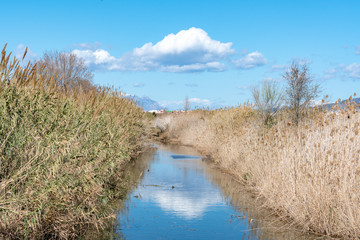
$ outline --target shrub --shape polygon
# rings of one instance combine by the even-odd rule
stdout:
[[[284,95],[282,90],[278,86],[275,82],[264,81],[260,88],[253,87],[251,91],[255,104],[260,114],[262,120],[265,126],[270,127],[274,124],[274,119],[276,115],[282,106],[283,100]]]

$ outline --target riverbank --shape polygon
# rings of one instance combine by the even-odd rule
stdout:
[[[121,93],[111,89],[95,87],[85,92],[82,88],[70,87],[54,77],[53,73],[41,74],[44,68],[30,64],[26,67],[20,67],[20,63],[17,59],[11,60],[3,49],[0,65],[0,194],[0,239],[78,239],[85,235],[90,229],[101,230],[116,216],[109,202],[124,198],[126,190],[123,171],[131,159],[136,157],[144,141],[144,112],[130,100],[122,97]]]
[[[264,128],[255,111],[251,106],[246,105],[235,108],[211,111],[198,110],[179,115],[165,115],[154,122],[162,129],[164,138],[184,144],[193,146],[211,157],[215,162],[242,182],[263,202],[265,207],[271,208],[275,214],[284,219],[290,224],[301,226],[304,232],[310,232],[322,235],[351,239],[360,237],[360,211],[359,202],[360,162],[359,158],[360,150],[360,113],[355,111],[354,105],[349,105],[347,109],[333,114],[319,111],[296,126],[289,122],[285,116],[280,116],[277,124],[270,128]]]

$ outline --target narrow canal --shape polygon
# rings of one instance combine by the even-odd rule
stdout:
[[[268,212],[260,208],[254,198],[247,192],[241,189],[241,185],[230,176],[222,172],[209,162],[199,157],[198,153],[191,148],[180,146],[169,146],[159,145],[156,150],[146,155],[136,163],[133,170],[137,183],[129,195],[123,208],[117,216],[117,224],[116,231],[125,239],[222,239],[314,239],[310,236],[302,234],[281,224],[277,219]]]

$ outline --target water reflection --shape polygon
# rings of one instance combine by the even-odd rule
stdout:
[[[121,228],[121,234],[127,239],[311,239],[311,236],[304,236],[293,230],[283,229],[279,223],[265,211],[260,209],[250,194],[241,190],[241,185],[228,175],[223,173],[199,157],[189,157],[187,156],[200,156],[194,149],[181,146],[158,146],[158,150],[153,154],[151,158],[139,161],[140,170],[132,170],[135,174],[134,179],[138,180],[138,184],[131,193],[126,204],[126,210],[119,214],[117,218]]]
[[[135,190],[142,194],[142,202],[149,203],[154,203],[166,213],[175,215],[180,218],[188,220],[195,219],[200,219],[210,206],[214,206],[223,202],[222,196],[219,190],[212,185],[204,176],[204,170],[201,158],[193,156],[175,155],[163,149],[158,152],[151,170],[144,178],[140,186]],[[157,187],[151,187],[155,185]]]

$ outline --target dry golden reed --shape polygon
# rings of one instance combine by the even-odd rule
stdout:
[[[278,123],[269,129],[263,126],[256,113],[251,106],[247,105],[234,108],[210,111],[203,111],[199,110],[179,115],[172,115],[168,121],[166,134],[169,139],[176,140],[184,144],[191,145],[210,155],[212,159],[245,183],[259,198],[263,199],[266,207],[271,207],[278,215],[287,218],[290,224],[295,224],[302,227],[304,231],[325,235],[351,239],[358,239],[360,234],[360,117],[359,106],[349,100],[347,107],[336,111],[325,112],[318,109],[310,112],[306,118],[296,126],[290,122],[287,113],[283,112],[277,119]]]

